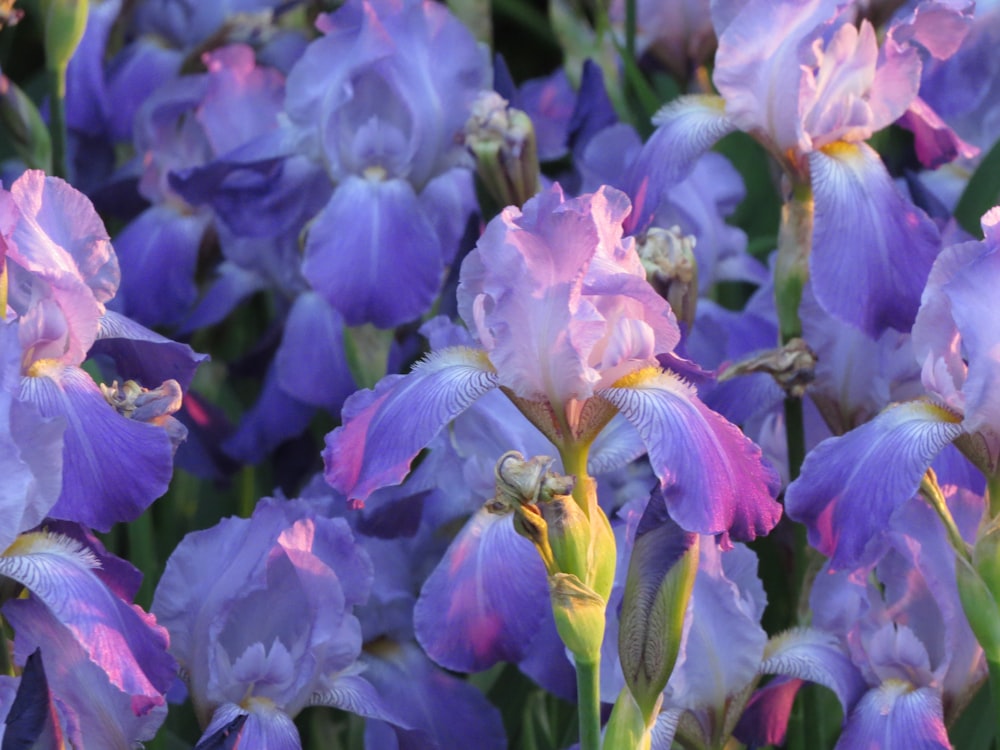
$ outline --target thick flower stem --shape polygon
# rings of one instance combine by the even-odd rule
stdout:
[[[992,713],[994,717],[995,727],[995,738],[1000,742],[1000,661],[996,661],[987,659],[991,700],[993,708]]]
[[[587,662],[577,659],[575,665],[576,671],[581,750],[599,750],[601,745],[601,714],[600,691],[600,657],[591,662]]]
[[[65,109],[66,77],[66,66],[49,71],[51,85],[50,102],[50,133],[52,145],[52,167],[54,176],[67,178],[68,172],[67,139],[67,129]]]
[[[8,641],[6,634],[4,620],[0,617],[0,675],[15,677],[14,665],[11,661],[10,656]]]
[[[1000,517],[1000,471],[991,477],[988,477],[987,486],[989,515],[992,520]]]

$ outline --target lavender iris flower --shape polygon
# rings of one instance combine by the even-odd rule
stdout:
[[[325,170],[335,187],[332,198],[314,219],[307,238],[302,271],[313,287],[353,325],[369,322],[390,328],[425,313],[438,292],[446,264],[452,260],[474,202],[469,157],[460,139],[476,94],[488,84],[488,67],[470,32],[441,5],[411,0],[356,0],[317,20],[324,36],[312,43],[289,75],[285,109],[308,154]]]
[[[325,456],[327,481],[353,501],[363,501],[377,488],[398,483],[406,476],[412,459],[444,427],[484,394],[499,387],[564,456],[576,461],[618,411],[637,429],[661,485],[683,487],[670,511],[681,527],[746,540],[768,532],[781,513],[773,498],[777,476],[761,459],[760,452],[737,428],[703,405],[686,381],[659,366],[657,355],[669,355],[681,336],[669,307],[650,287],[631,240],[622,238],[622,223],[630,207],[626,196],[611,188],[566,201],[557,185],[526,203],[523,212],[509,207],[490,223],[476,248],[463,263],[458,296],[460,313],[478,341],[480,348],[454,347],[435,353],[407,375],[388,376],[371,391],[355,393],[344,406],[344,425],[328,435]]]
[[[382,699],[361,672],[361,625],[352,611],[367,600],[373,580],[372,563],[343,519],[317,518],[306,501],[260,501],[250,519],[230,518],[207,530],[188,534],[173,553],[155,593],[152,610],[171,635],[171,653],[176,657],[206,739],[237,722],[243,742],[282,748],[301,748],[292,718],[308,705],[330,705],[392,724],[404,733],[410,727]]]
[[[688,96],[666,106],[654,119],[660,127],[645,146],[640,164],[655,164],[650,175],[644,167],[634,171],[628,193],[656,204],[661,184],[671,184],[690,170],[694,158],[722,136],[739,129],[749,133],[764,144],[794,186],[810,185],[815,207],[809,263],[816,297],[825,309],[876,337],[887,327],[908,331],[918,307],[919,295],[939,246],[939,233],[929,219],[898,192],[878,156],[864,141],[914,108],[923,54],[945,57],[954,52],[964,33],[964,15],[929,2],[889,30],[880,49],[872,26],[865,20],[857,27],[849,22],[850,11],[834,0],[815,0],[804,3],[753,0],[745,3],[718,2],[712,6],[719,42],[713,79],[722,96]]]
[[[900,505],[914,495],[931,461],[951,442],[955,442],[988,477],[996,473],[1000,456],[1000,391],[997,387],[1000,328],[988,301],[995,284],[1000,283],[1000,209],[993,209],[982,218],[985,240],[962,243],[945,248],[933,266],[913,331],[913,345],[926,395],[921,399],[891,406],[874,419],[843,436],[828,439],[807,456],[801,476],[787,489],[786,506],[791,517],[809,526],[809,542],[831,558],[834,568],[851,567],[877,558],[889,517]]]
[[[38,650],[44,663],[45,685],[53,707],[51,731],[76,747],[128,748],[138,741],[152,739],[166,715],[165,693],[174,679],[176,664],[167,652],[167,633],[150,616],[131,604],[142,577],[129,563],[110,555],[92,535],[74,524],[51,524],[48,530],[24,533],[0,555],[0,574],[26,587],[27,593],[3,605],[3,616],[16,632],[13,655],[17,664],[26,665],[29,656]]]
[[[133,519],[166,490],[172,471],[174,450],[185,435],[184,428],[170,416],[180,407],[183,388],[187,386],[200,359],[188,347],[171,342],[104,308],[118,289],[118,261],[102,223],[87,198],[62,181],[31,170],[14,183],[10,192],[0,192],[0,238],[4,244],[9,281],[7,318],[16,324],[16,342],[8,327],[3,337],[6,380],[12,359],[19,359],[21,380],[11,408],[11,434],[14,441],[35,440],[41,451],[34,459],[21,455],[36,476],[52,450],[55,431],[62,431],[62,483],[55,505],[27,515],[40,519],[39,512],[106,531],[115,522]],[[112,360],[124,383],[99,387],[80,366],[88,355],[100,352]],[[46,425],[34,438],[24,436],[32,421]],[[38,487],[47,498],[55,477],[46,477]]]
[[[887,750],[911,748],[951,748],[945,726],[960,713],[985,676],[985,659],[963,612],[956,584],[955,553],[932,507],[917,500],[902,505],[888,522],[881,560],[834,572],[829,562],[816,577],[811,594],[813,631],[794,631],[774,639],[775,651],[765,663],[765,671],[826,684],[836,690],[844,708],[844,727],[836,748],[879,747]],[[941,489],[962,538],[973,540],[984,509],[982,476],[956,451],[948,450],[935,463]],[[761,706],[752,706],[742,725],[742,739],[760,743],[781,742],[791,703],[776,699],[778,692],[796,693],[799,684],[780,679],[760,691]]]

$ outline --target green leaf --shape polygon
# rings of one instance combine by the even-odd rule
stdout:
[[[999,140],[983,158],[969,180],[959,200],[954,213],[956,219],[963,228],[975,237],[981,238],[983,234],[980,225],[980,218],[1000,201],[1000,142]]]

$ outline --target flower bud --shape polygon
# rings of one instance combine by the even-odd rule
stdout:
[[[638,704],[647,723],[652,719],[658,701],[674,667],[683,635],[685,615],[697,572],[699,559],[699,537],[680,528],[667,514],[662,495],[658,491],[651,498],[638,528],[629,567],[620,616],[619,657],[627,686]]]
[[[88,15],[88,0],[42,0],[41,6],[44,17],[44,38],[46,58],[46,64],[49,70],[64,70],[80,42],[86,27]]]
[[[557,573],[549,577],[550,595],[553,612],[558,632],[562,641],[573,654],[575,659],[587,663],[593,663],[599,661],[605,626],[605,614],[606,604],[604,600],[572,574]]]
[[[693,251],[696,241],[695,236],[683,235],[677,225],[668,230],[656,227],[650,229],[638,247],[638,251],[650,283],[670,305],[677,319],[690,329],[694,322],[698,296],[698,272],[696,258]]]
[[[14,83],[0,72],[0,126],[7,137],[7,141],[29,168],[50,172],[52,168],[51,140],[46,125],[32,100]],[[4,311],[0,307],[0,315]]]
[[[646,721],[643,714],[628,688],[623,688],[615,703],[605,731],[603,746],[609,748],[636,748],[636,750],[648,750],[651,746],[651,734],[647,727]],[[660,697],[662,703],[662,693]]]
[[[571,495],[560,495],[539,504],[538,508],[547,524],[549,541],[558,572],[573,574],[583,582],[590,583],[591,523]]]
[[[481,93],[473,106],[471,116],[467,123],[465,141],[475,157],[478,175],[486,189],[500,208],[511,205],[520,207],[539,190],[539,167],[534,129],[530,118],[522,111],[509,107],[507,101],[491,90]]]
[[[995,597],[977,570],[961,556],[956,556],[956,574],[959,596],[968,622],[988,661],[1000,663],[1000,608]]]

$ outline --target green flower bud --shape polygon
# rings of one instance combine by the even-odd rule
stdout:
[[[0,127],[16,153],[29,167],[51,172],[52,162],[51,140],[45,124],[32,100],[15,84],[0,73]],[[5,304],[0,310],[0,315],[5,308]]]
[[[487,191],[500,207],[511,205],[520,207],[539,190],[539,167],[534,129],[530,118],[522,111],[509,107],[507,101],[493,91],[482,93],[473,105],[471,116],[466,126],[465,143],[475,156],[478,175]]]
[[[648,723],[655,714],[656,707],[676,662],[683,634],[685,615],[697,572],[699,557],[699,537],[680,528],[667,516],[662,496],[657,493],[651,499],[638,529],[627,576],[620,617],[619,644],[619,657],[626,683]]]
[[[587,663],[594,663],[600,660],[600,651],[605,629],[605,601],[572,574],[557,573],[549,577],[550,596],[557,629],[561,639],[577,660]]]
[[[696,237],[682,234],[678,225],[669,229],[651,228],[637,248],[649,282],[663,298],[667,300],[679,322],[683,322],[689,327],[694,324],[698,295],[698,275],[697,262],[693,250],[696,243]]]
[[[41,7],[44,17],[44,38],[47,68],[53,71],[64,70],[81,40],[86,26],[88,15],[88,0],[41,0]],[[62,97],[65,92],[55,92],[55,95]]]
[[[623,688],[616,701],[605,731],[603,746],[607,748],[636,748],[636,750],[650,750],[652,737],[643,714],[635,700],[627,688]]]
[[[977,570],[964,558],[956,556],[956,575],[960,599],[971,628],[978,642],[983,649],[988,661],[1000,663],[1000,609],[994,596]]]
[[[591,525],[583,511],[570,495],[558,495],[547,501],[539,503],[538,507],[548,526],[548,538],[558,572],[574,575],[583,582],[590,584]]]
[[[1000,524],[1000,519],[994,519],[986,528],[981,530],[972,552],[972,558],[974,566],[995,599],[1000,595]]]

